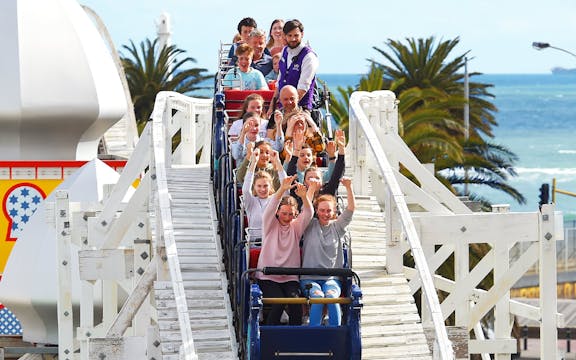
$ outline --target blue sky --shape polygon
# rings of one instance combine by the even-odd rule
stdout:
[[[271,21],[276,18],[290,19],[296,18],[303,22],[305,29],[304,37],[320,56],[320,73],[366,73],[368,66],[367,58],[383,59],[372,47],[384,48],[386,39],[400,40],[410,37],[428,37],[433,35],[438,39],[460,38],[460,43],[456,50],[458,54],[470,51],[469,70],[488,74],[505,73],[548,73],[553,66],[576,67],[576,57],[553,49],[537,51],[530,46],[533,41],[545,42],[576,53],[576,1],[572,0],[441,0],[435,1],[423,0],[401,1],[377,0],[323,0],[257,1],[222,0],[218,1],[190,0],[84,0],[79,2],[92,8],[103,19],[118,49],[132,40],[136,43],[156,36],[155,22],[163,11],[169,13],[172,23],[173,42],[197,60],[197,66],[215,70],[217,63],[217,49],[220,41],[229,42],[235,33],[238,21],[247,15],[255,18],[261,28],[268,32]]]

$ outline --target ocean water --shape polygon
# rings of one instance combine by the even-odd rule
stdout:
[[[481,186],[471,186],[470,191],[484,196],[494,204],[510,204],[511,211],[534,211],[538,208],[539,190],[542,183],[549,183],[551,188],[552,179],[556,178],[557,188],[576,193],[576,75],[555,75],[551,74],[509,75],[499,74],[476,76],[474,80],[495,85],[490,92],[495,95],[493,102],[499,110],[496,116],[499,126],[494,129],[495,138],[491,141],[506,146],[520,158],[515,166],[519,176],[510,179],[509,183],[525,196],[527,204],[520,204],[504,193]],[[335,90],[338,86],[355,86],[361,78],[361,74],[323,74],[318,77],[327,82],[331,90]],[[566,219],[576,218],[576,198],[561,194],[556,194],[556,208],[563,211]]]
[[[495,85],[490,91],[495,97],[492,101],[499,110],[495,116],[499,125],[493,129],[495,137],[492,141],[505,146],[514,152],[519,158],[515,166],[519,176],[510,178],[508,183],[525,196],[527,202],[521,205],[505,193],[483,186],[470,186],[469,190],[486,198],[494,204],[510,204],[511,211],[534,211],[538,210],[539,188],[544,183],[548,183],[552,189],[552,179],[556,178],[557,188],[576,193],[576,75],[531,74],[527,75],[517,74],[477,75],[473,80]],[[356,86],[363,74],[318,74],[319,79],[326,82],[334,95],[338,87]],[[576,197],[560,194],[556,194],[556,208],[564,213],[566,219],[576,220]],[[213,91],[207,90],[202,95],[209,97]],[[211,79],[206,86],[213,84]]]

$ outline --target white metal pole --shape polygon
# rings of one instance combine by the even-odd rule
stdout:
[[[466,143],[469,139],[469,84],[469,80],[467,63],[468,59],[465,57],[464,67],[465,71],[464,82],[464,95],[465,99],[464,110],[464,137]],[[468,177],[468,169],[466,166],[464,170],[465,172],[464,195],[469,196],[468,183],[467,184]]]

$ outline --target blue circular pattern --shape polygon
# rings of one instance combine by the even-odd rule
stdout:
[[[0,335],[22,335],[22,330],[21,325],[16,317],[8,308],[4,307],[4,308],[0,310]]]

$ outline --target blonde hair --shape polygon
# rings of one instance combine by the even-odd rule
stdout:
[[[257,180],[264,179],[268,181],[270,186],[269,192],[269,196],[270,195],[274,193],[273,180],[271,174],[265,171],[261,170],[258,170],[254,175],[253,181],[252,190],[253,195],[256,195],[255,191],[254,186]]]

